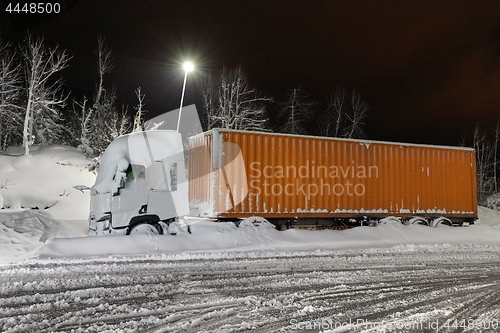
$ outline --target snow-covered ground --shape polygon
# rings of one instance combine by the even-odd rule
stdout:
[[[23,150],[15,147],[9,151],[9,155],[0,155],[0,263],[16,261],[33,256],[46,240],[55,237],[72,237],[83,236],[88,233],[87,221],[90,201],[89,192],[84,192],[74,187],[79,185],[90,186],[95,182],[95,174],[87,170],[92,161],[87,159],[75,148],[64,146],[33,146],[31,155],[23,156]]]
[[[86,259],[33,259],[3,267],[0,271],[0,331],[6,332],[299,332],[498,332],[500,313],[500,270],[499,245],[446,245],[400,245],[390,248],[302,251],[256,251],[164,254]]]
[[[275,230],[269,223],[245,221],[240,224],[187,220],[192,233],[181,227],[177,235],[147,235],[87,237],[88,192],[82,192],[74,186],[94,184],[95,175],[87,170],[88,161],[73,148],[59,147],[39,147],[29,156],[0,156],[0,332],[233,332],[251,330],[258,332],[284,331],[339,332],[421,332],[450,331],[491,332],[499,330],[500,213],[479,206],[480,220],[473,226],[432,228],[418,225],[406,226],[396,223],[338,231]],[[400,329],[402,325],[415,325],[406,330]]]

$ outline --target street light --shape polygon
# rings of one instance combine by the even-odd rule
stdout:
[[[183,65],[183,68],[185,72],[184,80],[181,98],[179,112],[177,127],[177,131],[179,132],[181,117],[183,102],[185,91],[186,84],[187,78],[188,73],[192,71],[194,68],[194,67],[193,63],[189,62],[185,62]]]

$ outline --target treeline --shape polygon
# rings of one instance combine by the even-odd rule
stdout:
[[[356,91],[349,91],[339,88],[330,95],[324,103],[313,100],[301,87],[296,87],[290,91],[285,101],[275,101],[271,98],[264,95],[249,85],[247,77],[242,67],[231,69],[224,67],[220,72],[208,76],[201,84],[202,109],[205,127],[209,129],[216,127],[240,130],[251,130],[270,131],[293,134],[316,135],[332,137],[355,138],[364,138],[364,123],[369,111],[368,105]],[[277,114],[271,121],[271,110]]]
[[[29,154],[32,145],[66,144],[77,147],[87,155],[92,157],[99,156],[113,139],[121,135],[140,128],[141,119],[132,120],[126,106],[118,106],[116,96],[116,87],[105,84],[105,77],[113,68],[112,54],[102,37],[98,37],[96,55],[96,87],[92,96],[83,96],[69,99],[70,94],[64,90],[63,83],[60,72],[67,67],[71,57],[58,46],[47,46],[42,37],[35,37],[29,34],[24,42],[17,46],[0,42],[0,151],[5,151],[11,146],[23,145],[25,154]],[[143,116],[142,103],[144,97],[139,88],[136,93],[139,101],[136,115]]]
[[[500,145],[500,123],[498,123],[493,131],[487,132],[480,129],[478,125],[476,127],[473,134],[473,148],[475,149],[476,157],[477,175],[476,179],[479,204],[495,209],[500,210]]]
[[[71,57],[58,46],[47,46],[43,38],[30,35],[19,45],[0,42],[0,151],[6,151],[9,147],[22,145],[27,155],[32,145],[66,144],[77,147],[89,157],[98,157],[113,139],[121,135],[142,129],[145,114],[144,105],[144,95],[139,87],[136,91],[137,105],[131,110],[117,102],[117,88],[105,80],[113,68],[113,56],[103,37],[98,37],[96,45],[96,83],[94,92],[88,96],[72,96],[65,90],[60,72],[66,68]],[[352,138],[364,138],[363,125],[368,112],[368,106],[357,92],[337,89],[322,103],[313,100],[299,87],[291,90],[285,101],[276,101],[250,86],[247,76],[242,67],[231,69],[225,67],[218,72],[211,74],[202,79],[200,86],[201,105],[200,114],[205,131],[214,127],[234,129],[271,131],[294,134],[305,134]]]

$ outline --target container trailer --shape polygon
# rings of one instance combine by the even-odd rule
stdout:
[[[302,224],[329,225],[372,223],[387,217],[396,217],[407,223],[433,224],[438,218],[440,223],[454,223],[473,222],[477,217],[476,174],[475,151],[470,148],[421,145],[346,139],[213,129],[189,139],[189,198],[195,215],[222,219],[238,219],[255,215],[263,217],[278,225]]]
[[[234,221],[253,216],[263,217],[281,229],[299,226],[318,228],[342,228],[359,225],[376,225],[381,221],[396,220],[406,224],[416,223],[430,226],[472,224],[477,217],[476,172],[475,151],[470,148],[425,145],[293,135],[220,129],[214,129],[189,138],[187,148],[183,148],[180,136],[176,131],[154,131],[124,136],[121,143],[112,142],[101,159],[101,169],[106,165],[102,177],[100,172],[92,190],[90,224],[91,233],[147,231],[162,232],[179,217],[189,216],[220,221]],[[116,147],[120,147],[120,166],[117,161]],[[124,148],[124,141],[130,146]],[[184,163],[187,158],[187,170]]]

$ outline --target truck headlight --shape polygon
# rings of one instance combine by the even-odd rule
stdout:
[[[103,216],[96,222],[99,223],[103,223],[103,227],[102,229],[103,231],[107,231],[110,229],[111,225],[111,214],[107,214]]]

